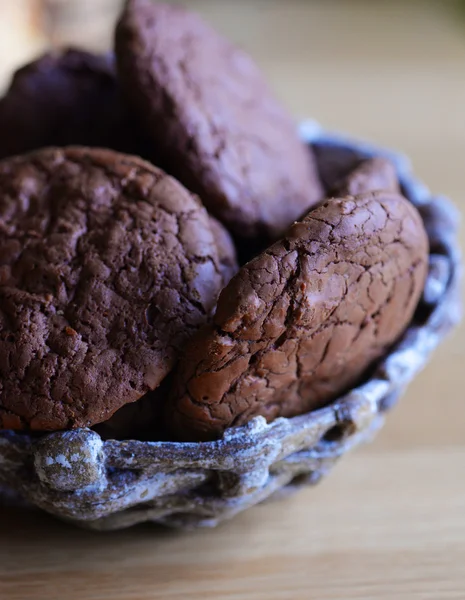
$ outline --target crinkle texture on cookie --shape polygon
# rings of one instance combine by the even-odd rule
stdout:
[[[104,147],[137,154],[145,152],[144,143],[134,127],[134,121],[125,108],[118,85],[112,56],[100,56],[76,49],[68,49],[63,51],[48,53],[18,70],[14,75],[9,89],[0,101],[0,159],[48,146],[82,145]]]
[[[294,224],[283,239],[273,245],[242,268],[220,295],[214,323],[203,328],[191,341],[175,378],[177,383],[167,415],[169,427],[179,439],[196,440],[217,438],[227,427],[243,424],[256,415],[263,415],[270,421],[279,416],[291,417],[321,407],[358,382],[368,367],[396,341],[410,322],[421,295],[427,271],[428,257],[428,241],[421,219],[416,209],[401,195],[390,192],[367,192],[359,196],[331,199]]]
[[[178,6],[154,3],[150,0],[129,0],[116,31],[116,53],[120,78],[127,96],[155,144],[164,168],[199,195],[209,211],[239,236],[250,237],[261,236],[274,239],[283,233],[294,220],[300,217],[323,196],[313,154],[298,138],[296,128],[284,109],[272,94],[259,70],[249,57],[214,31],[198,16]]]
[[[160,170],[137,158],[105,150],[67,148],[44,150],[0,162],[0,428],[52,430],[93,425],[108,418],[119,408],[157,387],[172,368],[184,343],[208,318],[216,302],[223,280],[216,244],[205,207],[177,182]]]

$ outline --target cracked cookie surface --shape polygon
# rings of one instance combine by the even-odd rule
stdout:
[[[221,293],[213,324],[205,326],[191,341],[178,369],[176,386],[167,413],[167,423],[178,439],[187,440],[215,439],[228,427],[243,424],[256,415],[263,415],[270,421],[279,416],[291,417],[321,407],[358,382],[368,367],[396,341],[410,322],[421,295],[427,271],[428,241],[419,213],[403,196],[390,192],[368,192],[357,196],[329,200],[291,227],[285,237],[244,266]]]
[[[133,122],[125,108],[120,93],[112,57],[95,55],[81,50],[69,49],[60,52],[48,53],[18,70],[14,75],[9,89],[0,101],[0,159],[48,146],[78,145],[106,147],[126,152],[139,154],[144,151],[142,139],[135,131]]]
[[[149,0],[129,0],[116,31],[116,53],[119,73],[124,90],[161,153],[162,165],[190,189],[199,194],[209,211],[237,235],[245,237],[261,236],[274,240],[323,196],[312,151],[299,141],[294,124],[270,91],[259,70],[250,58],[215,32],[199,17],[178,6],[154,3]]]
[[[119,408],[157,387],[174,365],[180,348],[186,340],[209,316],[222,286],[221,267],[207,212],[197,199],[165,173],[140,159],[105,150],[78,148],[44,150],[0,162],[0,429],[18,429],[53,430],[92,425],[108,418]]]

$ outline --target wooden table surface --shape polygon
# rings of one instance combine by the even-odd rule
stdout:
[[[45,516],[12,510],[0,512],[0,599],[5,600],[119,600],[189,599],[312,600],[444,600],[465,598],[465,330],[463,326],[436,354],[428,369],[414,382],[375,443],[351,454],[318,488],[308,489],[288,501],[255,508],[217,529],[184,534],[147,526],[116,533],[98,534],[79,531]],[[428,10],[414,2],[328,2],[237,0],[230,2],[193,2],[219,27],[250,49],[269,75],[272,83],[297,116],[314,116],[325,124],[409,152],[419,173],[434,191],[448,194],[465,210],[465,25],[440,8],[447,3],[436,3]]]

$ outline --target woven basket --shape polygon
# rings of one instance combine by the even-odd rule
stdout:
[[[38,438],[6,431],[0,433],[0,485],[4,498],[18,498],[61,518],[91,529],[104,530],[121,528],[145,521],[151,521],[175,527],[213,526],[258,503],[287,494],[301,486],[315,484],[327,473],[339,457],[360,443],[369,439],[383,424],[384,414],[395,402],[410,380],[425,364],[434,348],[460,318],[459,280],[460,274],[460,255],[456,235],[458,214],[445,198],[431,196],[426,187],[413,177],[406,159],[396,154],[322,131],[314,122],[307,122],[300,127],[303,138],[315,148],[323,179],[335,176],[360,157],[385,156],[394,161],[404,193],[420,210],[429,236],[431,249],[429,274],[416,316],[401,340],[379,364],[366,382],[322,410],[290,419],[280,418],[268,425],[261,416],[244,426],[228,430],[221,441],[205,443],[151,442],[102,440],[96,432],[86,429],[56,433]]]

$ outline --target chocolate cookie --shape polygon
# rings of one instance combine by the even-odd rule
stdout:
[[[178,438],[185,440],[215,439],[228,427],[245,423],[258,414],[271,420],[279,416],[293,416],[321,407],[358,382],[368,367],[396,341],[409,323],[420,298],[426,276],[428,259],[428,242],[421,219],[416,209],[402,195],[386,192],[375,192],[353,197],[329,200],[292,226],[285,237],[242,268],[220,295],[214,323],[202,329],[190,342],[176,378],[178,382],[167,416],[169,426]]]
[[[178,6],[154,3],[150,0],[129,0],[117,27],[116,38],[116,53],[120,78],[129,100],[144,124],[163,160],[163,166],[190,189],[199,194],[209,211],[239,236],[248,237],[262,236],[275,239],[323,196],[312,152],[298,138],[294,124],[271,93],[258,68],[246,54],[225,40],[197,16]]]
[[[336,196],[340,197],[352,195],[353,196],[370,191],[387,191],[400,192],[400,187],[395,167],[389,160],[379,157],[363,161],[352,170],[340,181],[335,184],[334,188],[334,192]]]
[[[59,53],[47,54],[17,71],[6,94],[0,101],[0,159],[47,146],[64,146],[72,144],[105,147],[138,154],[144,152],[142,139],[136,130],[122,102],[111,56],[98,56],[79,50],[69,49]]]
[[[216,245],[205,208],[177,182],[158,169],[140,159],[105,150],[78,148],[44,150],[0,162],[0,428],[46,430],[89,426],[107,419],[122,405],[136,400],[150,390],[155,389],[174,366],[179,350],[198,327],[207,321],[222,286],[222,277]]]
[[[366,159],[362,154],[351,149],[338,147],[331,144],[321,144],[317,143],[312,146],[316,161],[319,176],[325,191],[324,198],[328,198],[343,180]]]

